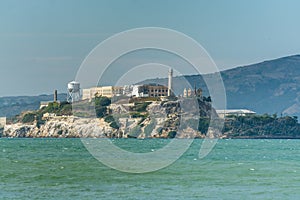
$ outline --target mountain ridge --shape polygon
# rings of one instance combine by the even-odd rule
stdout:
[[[227,108],[232,109],[241,108],[253,110],[259,114],[267,113],[272,114],[276,113],[279,115],[291,115],[300,117],[300,56],[298,53],[297,55],[287,56],[248,65],[240,66],[222,71],[220,73],[223,79],[224,84],[227,96]],[[53,99],[53,95],[28,96],[4,97],[0,97],[0,116],[5,116],[10,117],[27,110],[35,110],[39,108],[40,101],[48,101]],[[182,94],[184,88],[193,87],[195,85],[202,88],[204,95],[208,96],[209,94],[203,78],[205,76],[210,77],[214,74],[206,74],[202,76],[198,75],[189,75],[174,77],[173,80],[174,92],[177,94]],[[141,82],[138,84],[155,83],[167,85],[167,78],[156,79],[149,79]],[[66,94],[58,94],[58,100],[66,100]]]
[[[41,94],[43,95],[33,96],[24,96],[26,95],[18,96],[14,96],[0,97],[0,117],[12,117],[19,114],[24,111],[32,110],[36,110],[39,109],[40,103],[42,101],[49,101],[53,100],[53,94]],[[60,93],[62,94],[58,94],[58,100],[61,101],[65,101],[67,97],[65,93]]]
[[[227,106],[229,109],[238,108],[245,108],[253,110],[259,114],[268,113],[272,114],[276,113],[281,115],[291,115],[300,116],[300,89],[300,55],[287,56],[254,64],[247,65],[225,70],[220,72],[223,80],[227,98]],[[204,74],[203,76],[199,75],[193,75],[174,77],[173,80],[174,92],[177,94],[182,94],[185,87],[190,87],[195,85],[202,88],[205,95],[209,95],[208,90],[204,81],[203,77],[208,77],[214,74]],[[139,83],[150,83],[152,82],[160,84],[167,85],[167,78],[163,79],[149,79]]]

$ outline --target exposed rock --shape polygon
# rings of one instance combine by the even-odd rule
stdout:
[[[88,137],[97,138],[106,136],[104,134],[112,135],[113,131],[111,127],[107,126],[100,126],[100,119],[76,118],[71,116],[67,117],[65,116],[63,117],[54,117],[45,122],[42,126],[41,124],[39,128],[35,125],[18,123],[16,124],[6,125],[2,136],[5,137],[52,137],[57,138],[78,137]]]
[[[139,115],[132,117],[127,111],[128,107],[121,105],[114,105],[110,107],[114,114],[115,115],[109,115],[115,119],[108,122],[106,122],[104,118],[82,118],[71,116],[63,116],[47,115],[42,119],[46,120],[44,124],[24,124],[20,123],[7,125],[2,135],[4,137],[46,137],[63,138],[74,137],[78,138],[83,137],[102,138],[100,137],[119,138],[165,138],[174,137],[178,131],[177,138],[185,138],[204,137],[197,129],[197,126],[193,127],[193,125],[186,121],[197,116],[209,116],[211,113],[211,106],[209,103],[200,101],[198,103],[196,99],[189,99],[184,102],[182,100],[161,102],[159,101],[154,101],[146,107],[146,112],[139,112]],[[115,126],[111,126],[112,122],[118,125]],[[184,125],[184,127],[179,127]]]

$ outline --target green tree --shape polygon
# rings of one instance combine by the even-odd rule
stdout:
[[[34,121],[36,117],[35,113],[30,112],[32,113],[27,113],[23,116],[22,121],[22,123],[30,123],[34,122]]]
[[[95,104],[96,108],[98,106],[109,106],[111,103],[111,99],[107,97],[101,96],[99,97],[95,97]]]
[[[107,115],[107,108],[103,106],[97,106],[99,107],[95,107],[96,115],[98,118],[102,118]]]
[[[107,114],[107,105],[108,107],[111,103],[111,99],[110,99],[106,97],[101,96],[99,97],[95,97],[95,106],[96,116],[99,118],[105,117]]]

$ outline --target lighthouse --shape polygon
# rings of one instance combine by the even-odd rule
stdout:
[[[171,96],[172,94],[172,84],[173,70],[174,69],[170,68],[168,74],[168,96]]]

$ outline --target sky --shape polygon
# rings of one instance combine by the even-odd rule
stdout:
[[[1,87],[0,96],[35,95],[52,93],[55,88],[60,92],[66,92],[66,86],[68,82],[74,79],[80,66],[88,54],[100,43],[109,37],[120,32],[135,28],[148,27],[161,27],[175,30],[184,33],[199,43],[208,53],[220,70],[236,67],[289,55],[300,54],[300,11],[300,1],[294,0],[193,0],[186,1],[180,0],[56,0],[0,0],[0,70],[1,76],[0,83]],[[141,56],[135,59],[144,59]]]

